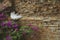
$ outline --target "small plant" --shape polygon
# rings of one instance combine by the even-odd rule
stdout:
[[[39,30],[38,29],[37,27],[32,25],[32,24],[27,25],[29,26],[21,26],[16,23],[17,22],[12,21],[8,20],[10,21],[6,20],[5,19],[5,15],[4,14],[0,14],[0,20],[3,20],[1,21],[0,22],[0,33],[1,37],[0,35],[0,40],[24,40],[24,36],[27,35],[29,35],[35,31]]]

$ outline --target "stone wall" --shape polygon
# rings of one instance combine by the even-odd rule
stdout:
[[[12,6],[12,2],[11,4],[10,0],[2,0],[0,3],[0,11],[2,11],[8,7],[11,7]]]
[[[59,34],[60,36],[59,32],[60,34],[59,29],[60,22],[57,16],[57,19],[56,17],[52,17],[49,19],[50,18],[45,19],[45,17],[34,18],[30,17],[25,17],[21,19],[20,18],[20,22],[23,27],[23,25],[26,26],[29,24],[31,24],[35,25],[41,29],[37,32],[33,33],[34,35],[33,34],[31,38],[31,36],[26,38],[28,39],[26,40],[60,40],[59,36],[60,38]],[[26,19],[27,19],[27,20],[26,21]]]
[[[16,10],[15,8],[15,10],[19,13],[21,13],[19,14],[23,16],[22,20],[21,18],[20,21],[20,22],[23,27],[23,25],[26,26],[29,24],[32,24],[38,26],[40,28],[39,32],[36,32],[34,36],[33,34],[31,38],[31,36],[26,38],[28,39],[26,40],[60,40],[60,33],[59,35],[60,31],[59,33],[60,28],[59,30],[60,20],[60,5],[59,7],[60,3],[59,4],[58,0],[46,0],[48,1],[42,0],[26,0],[22,1],[20,0],[16,0],[15,3]]]
[[[60,7],[59,4],[60,6],[59,2],[56,1],[58,0],[52,0],[54,1],[50,0],[43,1],[45,0],[42,1],[44,2],[40,2],[40,0],[32,0],[34,1],[30,0],[23,0],[25,1],[19,0],[15,0],[15,9],[19,14],[20,12],[20,16],[21,15],[29,17],[33,16],[32,17],[34,16],[35,17],[39,16],[37,17],[42,16],[58,16],[60,13]]]
[[[53,0],[46,0],[48,1],[42,0],[22,0],[24,1],[20,0],[16,0],[14,1],[15,3],[15,10],[19,13],[21,13],[19,14],[23,16],[23,18],[22,18],[17,22],[19,22],[21,26],[27,26],[28,24],[32,24],[38,26],[40,28],[38,32],[32,33],[34,35],[27,37],[26,35],[26,40],[60,40],[60,3],[56,0],[51,1]]]

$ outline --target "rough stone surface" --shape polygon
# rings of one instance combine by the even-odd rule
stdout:
[[[15,3],[15,9],[19,14],[23,16],[23,18],[22,18],[17,22],[19,22],[21,26],[27,26],[29,24],[35,25],[39,27],[40,28],[38,32],[35,32],[30,35],[32,36],[27,37],[29,36],[26,36],[26,40],[60,40],[60,2],[59,4],[60,1],[56,0],[22,0],[24,1],[20,0],[16,0],[14,1]],[[1,5],[0,7],[1,9]],[[9,5],[9,2],[8,3]],[[6,3],[6,5],[7,5],[7,4]]]
[[[37,25],[39,28],[40,26],[40,28],[39,32],[36,32],[34,37],[32,34],[32,39],[30,35],[29,39],[27,36],[27,40],[60,40],[60,33],[59,35],[60,31],[59,32],[60,28],[59,30],[60,25],[59,27],[60,23],[60,5],[59,7],[60,4],[58,0],[45,0],[47,1],[43,0],[26,0],[22,1],[20,0],[16,0],[15,3],[16,10],[15,8],[15,10],[19,13],[21,14],[19,15],[25,16],[20,20],[21,24],[22,25],[26,26],[25,25],[27,26],[29,24]]]

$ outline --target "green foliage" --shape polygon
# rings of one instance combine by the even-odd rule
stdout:
[[[20,26],[18,23],[16,23],[16,21],[10,20],[9,21],[8,20],[7,21],[5,17],[8,17],[6,15],[2,14],[2,13],[0,14],[0,19],[1,21],[0,21],[0,40],[7,40],[7,39],[10,39],[11,40],[12,39],[12,40],[23,40],[26,39],[24,38],[25,36],[29,36],[30,34],[33,33],[34,30],[37,30],[37,28],[34,26],[32,30],[32,27],[29,26]],[[33,30],[33,29],[35,29]]]

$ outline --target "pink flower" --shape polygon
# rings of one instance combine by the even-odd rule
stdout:
[[[6,19],[6,15],[5,15],[2,13],[0,13],[0,20],[5,20]]]
[[[19,25],[15,24],[13,26],[14,29],[18,28],[18,26]]]
[[[31,30],[38,31],[39,28],[36,26],[32,26],[31,28],[33,29]]]
[[[32,24],[28,24],[28,26],[32,26]]]
[[[1,24],[2,27],[6,26],[6,24],[7,23],[3,22]]]
[[[39,27],[38,29],[38,26],[34,26],[31,24],[27,25],[30,26],[32,30],[37,31],[38,31]]]
[[[12,27],[12,22],[10,21],[8,21],[7,24],[8,27]]]
[[[6,38],[6,40],[12,40],[11,36],[9,35],[7,35]]]

